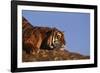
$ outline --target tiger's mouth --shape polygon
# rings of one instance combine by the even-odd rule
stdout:
[[[64,48],[66,46],[64,44],[59,41],[56,40],[56,42],[55,40],[53,44],[52,42],[51,48]]]
[[[53,46],[55,47],[53,48],[64,48],[65,46],[59,43],[55,43]]]

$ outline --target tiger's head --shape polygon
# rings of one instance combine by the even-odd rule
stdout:
[[[50,34],[48,41],[49,46],[51,49],[54,48],[64,48],[65,46],[65,45],[64,32],[61,31],[55,28],[53,28],[51,32],[51,36]]]

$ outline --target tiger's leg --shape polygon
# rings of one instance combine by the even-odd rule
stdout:
[[[38,54],[40,52],[40,48],[42,41],[42,39],[40,35],[39,37],[38,35],[37,40],[34,40],[37,42],[34,43],[33,52],[32,54]]]
[[[32,46],[33,48],[32,44],[28,43],[24,44],[23,45],[23,50],[28,54],[32,54],[33,51]]]
[[[53,48],[52,42],[52,38],[54,37],[50,36],[47,42],[47,43],[51,49],[52,48]]]
[[[36,46],[37,47],[37,51],[35,52],[39,53],[40,52],[40,48],[42,43],[42,38],[40,34],[39,39]]]

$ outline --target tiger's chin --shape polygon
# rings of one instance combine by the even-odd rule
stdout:
[[[51,50],[52,49],[57,49],[64,50],[65,45],[59,45],[55,44],[57,45],[51,45],[49,46]]]
[[[65,46],[64,43],[61,47],[62,48],[66,47]]]
[[[66,45],[62,45],[60,49],[62,52],[64,50],[65,46]]]
[[[64,50],[65,45],[55,44],[57,45],[52,46],[52,48],[56,49],[60,49],[63,48]]]

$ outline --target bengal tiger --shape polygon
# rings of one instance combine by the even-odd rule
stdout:
[[[64,48],[65,44],[64,35],[64,33],[56,28],[42,27],[36,26],[32,26],[23,16],[22,18],[22,29],[23,43],[22,41],[23,45],[23,50],[25,50],[27,54],[28,53],[32,53],[37,52],[38,53],[40,49],[51,49],[60,48]]]

